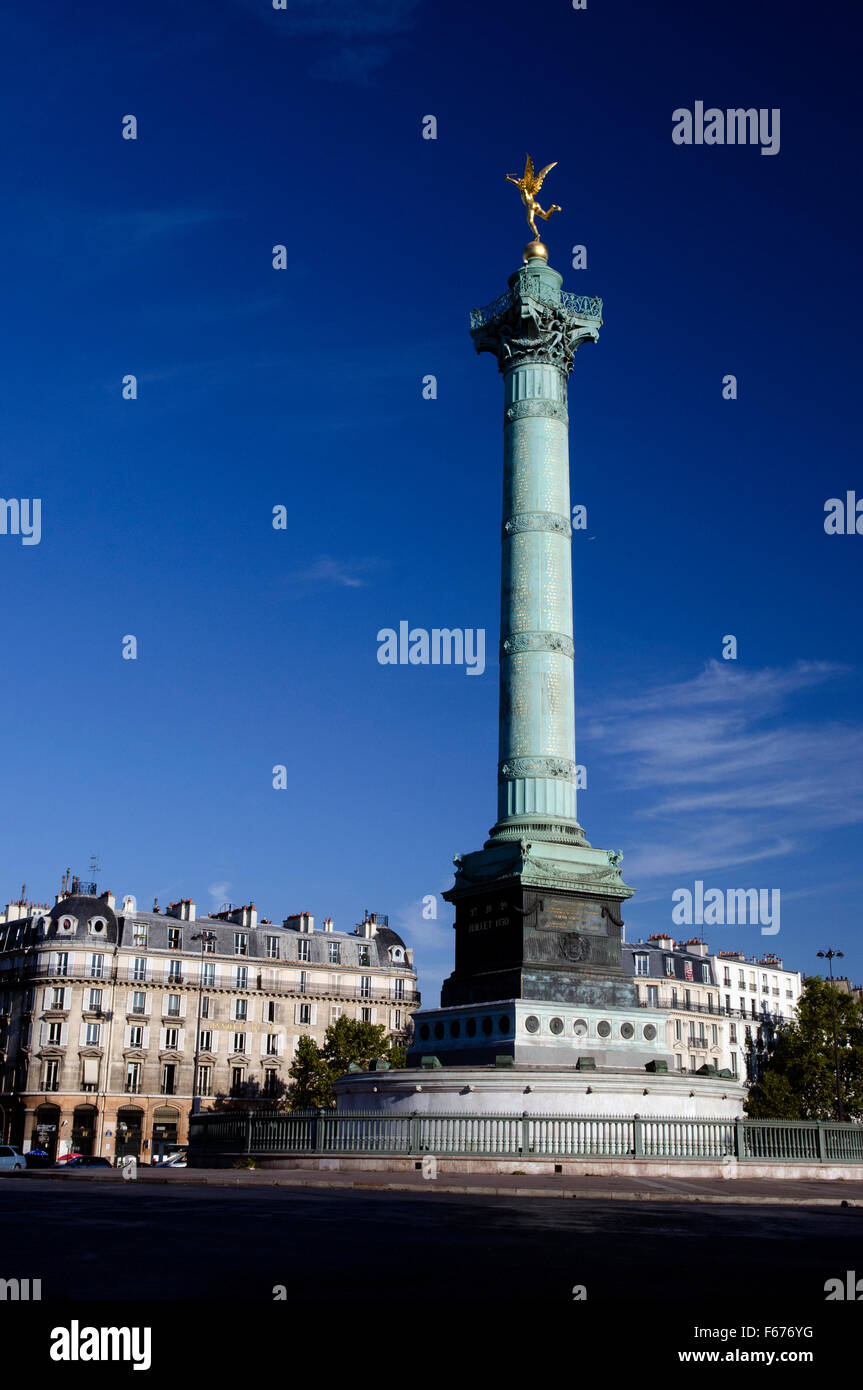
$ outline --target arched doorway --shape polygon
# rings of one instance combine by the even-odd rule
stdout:
[[[94,1149],[98,1112],[94,1106],[81,1106],[76,1108],[73,1114],[72,1137],[72,1152],[79,1153],[88,1157],[93,1155]]]
[[[50,1162],[54,1162],[56,1158],[59,1133],[60,1113],[59,1107],[51,1104],[46,1104],[38,1107],[35,1116],[35,1124],[31,1142],[31,1150],[45,1151]]]
[[[158,1107],[153,1113],[152,1153],[154,1160],[164,1154],[170,1153],[177,1144],[179,1121],[179,1111],[172,1107]]]
[[[117,1116],[115,1147],[114,1151],[117,1158],[128,1156],[140,1157],[144,1111],[135,1107],[127,1107],[119,1110]]]

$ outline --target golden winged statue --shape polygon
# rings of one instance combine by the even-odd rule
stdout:
[[[525,171],[521,179],[514,175],[506,175],[506,179],[518,188],[527,213],[527,220],[536,240],[540,241],[534,218],[538,216],[547,221],[553,213],[562,210],[559,205],[553,204],[544,212],[536,198],[546,176],[556,165],[556,161],[544,167],[538,174],[534,172],[534,167],[530,156],[526,155]]]

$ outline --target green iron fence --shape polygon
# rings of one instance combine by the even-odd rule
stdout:
[[[625,1116],[604,1117],[519,1115],[389,1114],[319,1110],[278,1113],[256,1112],[205,1113],[190,1117],[189,1162],[200,1165],[245,1155],[434,1155],[459,1157],[554,1158],[736,1159],[741,1162],[863,1163],[863,1125],[846,1123],[736,1119],[674,1119]]]

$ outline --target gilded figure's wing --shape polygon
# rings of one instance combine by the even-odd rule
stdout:
[[[539,191],[546,176],[556,165],[557,160],[542,169],[534,178],[533,183],[532,191],[535,195]]]
[[[532,191],[532,186],[534,178],[534,167],[529,153],[526,157],[524,176],[525,186]]]

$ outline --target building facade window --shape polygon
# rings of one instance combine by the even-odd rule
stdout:
[[[99,953],[92,953],[90,959],[90,973],[93,978],[102,978],[104,973],[104,955]]]
[[[211,1000],[209,996],[202,996],[200,1001],[201,1013],[201,1018],[207,1018],[211,1017]]]
[[[183,979],[183,965],[181,961],[177,960],[172,960],[169,965],[168,983],[181,983]]]
[[[234,932],[234,956],[248,956],[248,934],[240,932]]]
[[[61,1042],[63,1025],[58,1022],[50,1022],[47,1027],[47,1035],[46,1042],[50,1045],[60,1046]]]
[[[278,1054],[278,1035],[274,1034],[268,1034],[266,1041],[266,1053],[271,1056]]]
[[[647,1001],[649,1006],[655,1008],[659,1006],[658,986],[654,985],[647,985]]]
[[[246,1036],[244,1032],[234,1032],[232,1036],[232,1051],[235,1053],[245,1053],[246,1047]]]
[[[182,930],[178,927],[168,927],[168,948],[172,950],[182,950]]]
[[[297,959],[302,962],[310,962],[310,942],[306,940],[299,940],[297,944],[298,952]]]
[[[164,1063],[162,1070],[161,1094],[166,1095],[172,1095],[175,1093],[176,1081],[176,1064],[172,1063]]]
[[[91,1011],[100,1011],[102,1006],[102,992],[101,988],[90,988],[88,996],[88,1009]]]
[[[200,1050],[208,1053],[212,1051],[212,1030],[207,1029],[200,1032],[199,1043]]]
[[[245,1021],[247,1017],[248,1009],[248,1001],[244,998],[238,998],[233,1001],[233,1019]]]
[[[128,1062],[126,1068],[126,1073],[124,1089],[127,1093],[136,1094],[140,1093],[141,1081],[141,1074],[142,1068],[140,1062]]]
[[[239,966],[234,969],[235,978],[234,983],[234,989],[241,989],[245,990],[248,986],[248,967],[244,966]]]
[[[85,1026],[85,1045],[92,1046],[100,1046],[101,1025],[97,1023],[89,1022]]]
[[[667,955],[664,959],[665,971],[666,977],[671,978],[675,978],[674,958]]]
[[[647,954],[641,953],[635,953],[634,958],[635,976],[647,976],[649,973],[649,959]]]
[[[45,1062],[43,1078],[43,1085],[42,1089],[47,1092],[54,1092],[59,1090],[59,1061],[56,1059],[52,1059]]]
[[[340,964],[340,943],[332,941],[328,943],[328,958],[329,964]]]
[[[299,1006],[299,1023],[302,1025],[311,1025],[311,1005],[308,1003],[301,1003]]]
[[[176,994],[169,994],[167,997],[166,1012],[168,1016],[176,1017],[180,1017],[181,1007],[180,995]]]
[[[177,1050],[179,1041],[179,1030],[174,1027],[165,1028],[165,1049],[173,1051]]]
[[[146,1011],[146,996],[144,992],[136,991],[132,993],[132,1006],[131,1013],[143,1015]]]
[[[132,972],[133,980],[140,981],[145,981],[147,978],[147,963],[146,958],[137,957],[133,959],[133,968]]]
[[[366,976],[362,976],[360,980],[360,997],[370,997],[372,992],[372,977]]]
[[[146,947],[148,944],[148,925],[140,922],[135,924],[133,931],[133,945],[137,947]]]
[[[216,978],[215,972],[216,968],[214,962],[204,962],[202,966],[202,987],[206,987],[211,988],[215,986]]]
[[[143,1046],[143,1026],[136,1026],[134,1025],[129,1027],[129,1046],[132,1048],[141,1049]]]
[[[372,1023],[372,1010],[368,1007],[363,1007],[361,1010],[361,1021],[367,1023]]]
[[[270,959],[279,959],[279,938],[276,936],[268,935],[266,939],[267,951],[267,957]]]
[[[209,1065],[201,1065],[198,1070],[198,1094],[203,1097],[209,1097],[212,1093],[212,1067]]]

